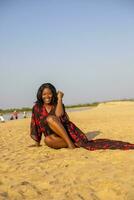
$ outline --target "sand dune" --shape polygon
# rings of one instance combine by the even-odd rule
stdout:
[[[89,151],[82,148],[78,148],[73,150],[65,149],[55,150],[45,146],[42,139],[42,147],[29,147],[33,142],[29,135],[29,131],[30,119],[21,119],[14,121],[9,121],[0,125],[0,182],[0,200],[79,200],[134,200],[134,150],[122,151],[124,150],[103,150]],[[104,138],[125,141],[134,143],[134,102],[108,102],[110,103],[101,104],[93,109],[77,112],[69,113],[70,119],[87,134],[90,139]]]

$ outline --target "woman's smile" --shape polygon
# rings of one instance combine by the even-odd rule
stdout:
[[[52,98],[44,98],[45,103],[50,103]]]
[[[42,98],[44,103],[49,104],[51,103],[53,95],[51,90],[49,88],[45,88],[42,93]]]

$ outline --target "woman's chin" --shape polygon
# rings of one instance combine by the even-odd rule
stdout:
[[[49,102],[44,101],[44,104],[50,105],[51,103],[51,101]]]

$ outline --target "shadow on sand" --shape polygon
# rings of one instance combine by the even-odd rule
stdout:
[[[91,132],[92,131],[88,132],[87,131],[86,135],[88,139],[88,140],[92,140],[94,138],[98,135],[101,134],[101,131],[93,131]]]

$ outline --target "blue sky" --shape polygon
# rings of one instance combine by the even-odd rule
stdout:
[[[27,106],[32,107],[33,103],[36,99],[36,94],[39,87],[42,83],[49,82],[55,85],[56,89],[64,91],[64,103],[67,105],[81,103],[87,103],[99,101],[128,98],[134,98],[134,44],[134,3],[131,1],[123,1],[115,0],[111,1],[103,0],[96,0],[92,1],[88,0],[17,0],[8,1],[0,0],[0,108],[23,107]]]

